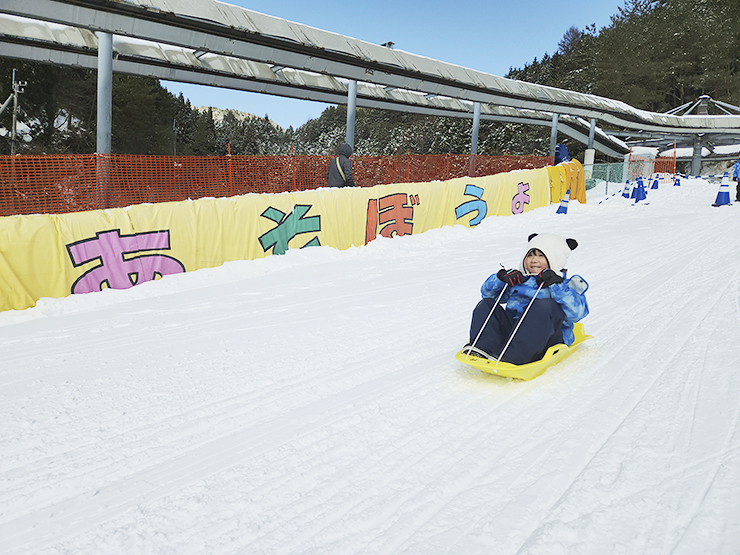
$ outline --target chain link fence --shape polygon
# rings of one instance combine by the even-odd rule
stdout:
[[[585,168],[586,177],[585,182],[586,190],[592,189],[602,182],[606,182],[608,188],[608,183],[622,183],[626,182],[625,165],[622,161],[618,163],[613,163],[593,164],[589,177],[588,167]]]
[[[609,184],[622,184],[628,181],[633,181],[639,177],[650,178],[657,173],[675,174],[675,159],[663,158],[654,159],[632,156],[623,162],[595,164],[584,167],[585,175],[585,184],[586,190],[592,189],[601,183],[605,182],[605,194],[608,194]]]

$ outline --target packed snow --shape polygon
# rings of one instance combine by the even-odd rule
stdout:
[[[616,193],[618,184],[590,190],[588,204],[570,202],[567,215],[555,215],[556,204],[513,217],[489,217],[475,228],[446,227],[418,235],[379,240],[350,250],[315,247],[165,278],[129,289],[40,301],[33,309],[0,313],[0,547],[3,554],[173,553],[214,554],[737,554],[740,550],[740,345],[740,204],[713,207],[719,184],[698,178],[662,185],[639,204]],[[454,360],[464,343],[481,283],[499,268],[516,266],[532,232],[554,232],[580,241],[567,266],[589,282],[586,332],[595,336],[564,361],[529,383],[485,374]]]

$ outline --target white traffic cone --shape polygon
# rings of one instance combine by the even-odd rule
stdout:
[[[556,214],[567,214],[568,206],[568,201],[570,193],[570,189],[569,188],[566,192],[565,196],[561,199],[560,204],[556,212]]]
[[[720,188],[713,206],[731,205],[730,199],[729,188],[729,179],[727,171],[724,176],[720,185]]]

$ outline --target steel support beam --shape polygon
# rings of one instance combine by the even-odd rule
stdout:
[[[555,112],[552,116],[550,143],[549,156],[555,156],[556,150],[557,138],[558,124],[559,114]]]
[[[478,147],[478,140],[480,123],[481,109],[481,105],[478,101],[474,105],[473,126],[471,140],[471,154],[476,156]]]
[[[108,33],[98,33],[98,60],[97,83],[97,154],[111,154],[112,103],[112,70],[113,50],[112,35]]]
[[[593,149],[595,133],[596,123],[596,119],[592,118],[590,121],[589,135],[588,139],[587,148],[589,149]]]
[[[701,138],[698,134],[694,139],[693,148],[693,153],[691,165],[691,176],[700,176],[701,172],[701,163],[702,159],[701,155],[702,149],[702,142]]]
[[[357,84],[357,81],[351,80],[348,87],[347,102],[347,114],[346,137],[345,142],[351,146],[354,151],[355,118],[356,114]]]

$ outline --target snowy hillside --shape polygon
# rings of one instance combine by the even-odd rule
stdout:
[[[130,289],[42,301],[33,310],[0,313],[0,550],[4,554],[118,553],[237,554],[736,554],[740,548],[740,361],[740,204],[713,208],[718,185],[692,179],[679,187],[663,186],[638,205],[616,196],[602,203],[595,192],[586,205],[571,202],[568,215],[555,215],[555,205],[515,217],[488,218],[476,228],[450,227],[343,251],[322,246],[175,276]],[[453,359],[466,340],[470,315],[487,275],[518,262],[530,233],[548,231],[578,239],[568,267],[590,283],[586,331],[594,336],[576,354],[529,383],[480,373]]]

